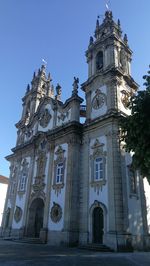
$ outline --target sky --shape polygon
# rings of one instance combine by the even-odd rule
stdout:
[[[9,176],[9,163],[3,158],[11,153],[11,149],[16,145],[16,131],[15,124],[20,120],[22,111],[22,98],[25,93],[27,85],[32,80],[33,72],[38,70],[41,66],[43,57],[47,62],[47,72],[50,72],[52,77],[54,86],[59,82],[62,87],[62,98],[64,102],[66,98],[71,96],[72,86],[74,76],[79,77],[81,85],[87,78],[87,65],[85,56],[85,52],[88,46],[90,36],[94,34],[97,16],[99,15],[101,21],[106,10],[105,2],[110,2],[109,7],[113,11],[114,20],[120,19],[123,33],[127,33],[128,37],[129,45],[133,52],[132,71],[132,75],[136,82],[143,88],[143,81],[142,77],[147,71],[150,63],[149,52],[150,35],[149,26],[150,0],[113,0],[109,1],[101,0],[0,0],[0,102],[0,174]],[[84,97],[83,93],[79,92],[82,97]]]

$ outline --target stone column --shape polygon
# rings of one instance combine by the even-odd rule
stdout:
[[[79,137],[74,135],[70,135],[70,138],[68,146],[68,156],[67,169],[66,184],[65,199],[64,220],[64,232],[66,235],[66,240],[68,244],[72,245],[76,245],[78,244],[79,232],[79,176],[80,156],[80,146]]]
[[[124,220],[123,199],[122,184],[121,165],[121,161],[119,143],[119,139],[117,125],[116,128],[111,130],[107,135],[107,139],[108,147],[107,149],[108,153],[108,207],[109,225],[108,240],[112,246],[116,249],[119,249],[119,245],[120,247],[124,245],[125,245],[124,240],[123,234],[124,228]]]
[[[41,239],[43,243],[45,243],[47,242],[48,232],[48,224],[50,212],[50,200],[52,185],[52,174],[54,155],[54,145],[55,144],[51,143],[49,145],[49,157],[48,170],[47,174],[46,191],[46,197],[44,211],[43,227],[41,231],[40,232],[40,239]]]
[[[80,244],[87,244],[89,240],[89,231],[88,227],[89,217],[89,143],[90,141],[88,135],[85,135],[83,139],[83,143],[81,152],[80,171],[80,217]]]
[[[31,155],[30,168],[29,167],[28,180],[26,190],[25,198],[25,202],[23,214],[22,229],[22,235],[26,234],[25,233],[25,232],[27,225],[28,219],[27,221],[28,210],[30,195],[31,195],[32,183],[34,170],[35,160],[35,156],[34,151]]]

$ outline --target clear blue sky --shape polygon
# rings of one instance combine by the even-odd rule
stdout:
[[[87,77],[87,66],[85,56],[85,52],[87,48],[90,36],[94,32],[97,15],[104,15],[105,9],[105,0],[0,0],[0,78],[0,159],[0,174],[9,176],[9,165],[3,157],[11,153],[11,148],[15,146],[16,138],[16,129],[14,124],[20,120],[22,109],[22,104],[21,99],[24,95],[27,84],[31,82],[33,71],[37,70],[41,65],[43,57],[48,62],[47,69],[52,75],[54,85],[59,82],[62,86],[64,100],[71,95],[72,84],[74,76],[78,76],[81,83],[85,81]],[[142,86],[143,82],[142,77],[146,72],[150,63],[149,51],[150,37],[149,23],[150,13],[150,0],[111,0],[111,6],[115,20],[120,19],[123,32],[127,33],[130,47],[133,51],[132,74],[135,80]]]

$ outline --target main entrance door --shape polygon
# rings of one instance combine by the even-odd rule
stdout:
[[[103,236],[104,222],[103,211],[101,207],[96,207],[95,209],[94,207],[93,214],[93,241],[94,243],[98,243],[102,244],[103,242]]]
[[[27,236],[32,237],[39,237],[41,228],[43,227],[43,223],[44,207],[44,203],[42,199],[38,198],[32,202],[32,203],[29,209],[29,217],[28,221]]]

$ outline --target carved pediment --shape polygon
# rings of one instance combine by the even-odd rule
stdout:
[[[104,143],[100,143],[98,139],[96,139],[92,147],[91,148],[93,151],[92,158],[95,157],[102,156],[106,156],[106,151],[103,150],[104,146]]]

